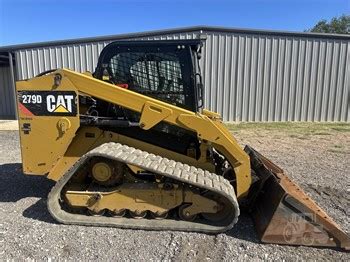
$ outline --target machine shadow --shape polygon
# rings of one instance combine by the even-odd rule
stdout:
[[[55,220],[54,220],[48,210],[47,205],[46,198],[42,198],[39,200],[34,204],[29,207],[25,210],[22,212],[23,216],[29,218],[40,221],[52,224],[60,224]]]
[[[23,211],[23,216],[29,218],[51,223],[56,223],[49,213],[47,208],[46,203],[47,196],[49,192],[54,184],[54,182],[42,176],[27,176],[23,174],[22,170],[21,163],[10,163],[0,165],[0,202],[12,202],[14,203],[22,199],[29,197],[40,198],[37,202]]]
[[[238,221],[231,230],[227,231],[226,234],[227,235],[231,237],[239,239],[248,241],[253,243],[257,243],[259,244],[261,243],[256,232],[252,217],[251,216],[248,212],[244,211],[241,210],[241,213],[239,217]]]
[[[21,163],[10,163],[0,165],[0,202],[17,202],[17,201],[27,197],[31,197],[46,198],[51,188],[54,184],[53,182],[42,176],[28,176],[23,174],[21,166]]]

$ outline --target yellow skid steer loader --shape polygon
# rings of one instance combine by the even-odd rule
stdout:
[[[216,233],[230,230],[237,221],[242,208],[247,208],[252,213],[261,242],[296,245],[305,245],[350,248],[350,239],[328,215],[318,206],[278,167],[247,145],[243,151],[223,123],[219,114],[203,109],[203,86],[199,63],[202,44],[200,40],[181,40],[177,41],[126,41],[114,42],[105,47],[101,53],[95,72],[82,74],[66,69],[58,69],[47,71],[31,79],[17,82],[18,108],[21,148],[24,173],[30,175],[43,175],[57,182],[48,196],[48,208],[52,216],[61,223],[70,224],[156,230],[174,230]]]

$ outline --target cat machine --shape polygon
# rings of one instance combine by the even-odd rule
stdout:
[[[154,230],[174,230],[218,233],[230,230],[237,221],[241,210],[248,210],[253,216],[259,236],[263,242],[270,243],[350,248],[350,239],[331,218],[317,205],[277,166],[248,145],[243,150],[224,124],[219,114],[203,108],[203,83],[199,63],[202,45],[202,40],[178,40],[174,41],[124,41],[114,42],[106,46],[101,53],[94,73],[80,73],[65,69],[50,70],[30,79],[17,82],[18,112],[23,169],[26,175],[41,175],[57,182],[48,196],[48,208],[52,216],[61,223],[82,225]]]

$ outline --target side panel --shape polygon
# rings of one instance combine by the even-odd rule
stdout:
[[[23,167],[24,174],[44,175],[48,173],[59,159],[63,156],[72,140],[80,124],[79,120],[78,95],[72,83],[66,78],[62,80],[62,84],[57,87],[53,84],[52,77],[44,76],[24,81],[16,82],[19,126]]]

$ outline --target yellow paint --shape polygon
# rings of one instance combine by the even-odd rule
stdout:
[[[56,113],[65,113],[69,112],[63,105],[59,105],[54,111]]]
[[[134,212],[150,211],[154,213],[164,213],[180,205],[184,202],[193,204],[186,210],[191,215],[195,215],[199,213],[216,213],[218,204],[214,201],[198,194],[194,193],[190,188],[186,188],[176,185],[170,190],[163,190],[163,184],[149,183],[124,183],[116,188],[115,190],[108,192],[97,192],[82,190],[76,191],[68,190],[65,195],[70,205],[74,207],[85,207],[97,213],[103,210],[118,211],[126,208],[131,211]]]
[[[150,128],[160,121],[164,121],[177,126],[196,132],[200,141],[213,147],[226,157],[234,169],[237,183],[237,197],[246,195],[251,184],[250,163],[248,155],[243,151],[221,120],[218,114],[205,109],[202,114],[193,112],[176,106],[108,83],[91,77],[87,75],[64,69],[60,69],[48,75],[24,81],[17,82],[17,90],[51,90],[54,76],[56,74],[62,74],[62,83],[54,90],[70,90],[98,98],[140,113],[143,128]],[[106,136],[109,132],[97,131],[98,137],[92,138],[86,137],[84,133],[78,132],[78,139],[72,140],[79,126],[79,117],[68,117],[73,126],[61,137],[57,137],[56,117],[37,117],[30,120],[35,128],[27,138],[20,131],[24,167],[25,171],[40,174],[44,172],[50,172],[49,177],[57,180],[76,160],[89,150],[103,143],[116,140],[122,140],[132,142],[136,141],[126,137],[119,136],[115,138]],[[143,147],[157,151],[161,155],[173,159],[186,157],[180,157],[176,153],[158,148],[152,145],[143,143]],[[205,165],[203,157],[202,159],[193,161],[197,166]],[[44,167],[37,167],[40,160],[46,163]],[[136,147],[142,149],[142,143],[136,142]],[[157,114],[151,111],[158,111]]]
[[[20,110],[18,110],[19,128],[21,147],[23,170],[24,173],[32,175],[45,175],[54,168],[61,157],[65,154],[73,139],[80,125],[79,114],[79,107],[78,110],[78,115],[62,117],[58,116],[30,116],[26,115]],[[78,91],[71,87],[74,86],[67,77],[62,80],[61,85],[57,88],[53,87],[53,79],[54,75],[47,75],[38,77],[23,81],[18,81],[16,84],[17,91],[76,91],[77,94]],[[31,131],[26,135],[22,129],[24,124],[30,124]],[[66,123],[63,129],[62,123]]]

